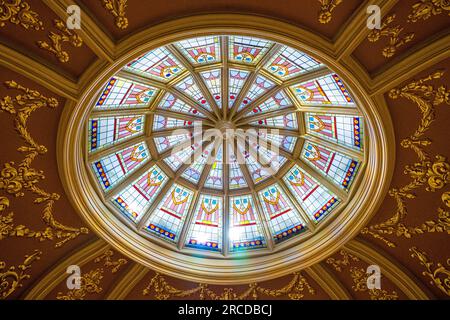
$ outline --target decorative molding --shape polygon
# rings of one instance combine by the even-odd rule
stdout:
[[[75,228],[66,226],[58,222],[53,215],[53,204],[60,199],[60,195],[55,193],[49,193],[37,185],[41,181],[45,178],[43,171],[38,171],[30,166],[37,156],[47,154],[47,148],[37,143],[33,138],[28,130],[27,123],[30,116],[33,112],[43,107],[54,108],[58,107],[58,101],[54,98],[48,98],[44,96],[36,90],[29,89],[22,86],[13,81],[6,81],[7,88],[17,90],[22,93],[13,98],[7,95],[0,102],[0,112],[5,112],[14,116],[14,126],[21,139],[25,141],[26,145],[18,148],[17,151],[26,154],[23,160],[18,163],[12,162],[5,163],[0,173],[0,189],[7,193],[16,197],[23,197],[26,190],[38,196],[33,203],[44,205],[42,213],[42,219],[48,227],[43,231],[34,232],[23,226],[19,226],[13,227],[13,213],[7,216],[2,218],[2,237],[16,236],[33,237],[41,240],[48,239],[48,240],[59,239],[60,241],[55,244],[55,247],[60,247],[68,241],[75,238],[81,234],[88,234],[88,228]],[[9,205],[9,200],[2,197],[3,204],[2,211]]]
[[[318,20],[321,24],[325,24],[329,23],[332,19],[332,12],[338,5],[342,3],[342,0],[318,0],[321,4],[321,8],[319,12],[318,19]]]
[[[204,283],[200,283],[194,288],[186,290],[176,288],[169,284],[161,274],[156,273],[142,293],[145,297],[153,293],[156,300],[167,300],[175,297],[180,298],[190,297],[198,294],[198,299],[203,300],[232,300],[259,299],[260,295],[267,297],[278,297],[285,296],[292,300],[300,300],[304,298],[304,292],[306,289],[309,294],[314,295],[315,291],[310,285],[304,276],[298,272],[293,274],[291,281],[286,285],[278,289],[270,289],[259,286],[258,283],[252,283],[248,285],[248,289],[240,293],[235,292],[232,288],[224,288],[222,292],[218,293],[211,289]]]
[[[332,266],[338,272],[342,272],[343,270],[348,268],[349,274],[353,282],[352,289],[356,292],[367,292],[371,300],[398,300],[398,295],[394,290],[390,293],[383,289],[368,289],[367,285],[367,281],[368,275],[364,269],[359,267],[351,266],[353,262],[360,262],[360,259],[344,250],[342,250],[338,253],[343,257],[339,259],[331,258],[326,259],[326,263]]]
[[[416,247],[413,247],[408,250],[412,253],[411,257],[419,259],[420,264],[424,266],[426,270],[422,272],[423,275],[431,278],[430,284],[434,285],[448,296],[450,296],[450,270],[445,266],[441,263],[436,263],[429,261],[428,255],[425,252],[421,251]],[[446,262],[447,266],[450,267],[450,258],[448,258]]]
[[[56,299],[61,300],[84,300],[86,296],[92,294],[100,293],[104,290],[101,286],[101,281],[104,276],[104,268],[96,268],[81,276],[81,284],[79,289],[73,289],[66,292],[67,293],[58,292]],[[108,249],[103,253],[93,260],[97,263],[103,262],[103,267],[111,269],[111,273],[116,273],[123,265],[127,264],[127,260],[122,258],[115,261],[112,260],[112,256],[114,255],[113,251]]]
[[[127,6],[127,0],[101,0],[104,7],[112,14],[115,19],[115,23],[118,28],[121,29],[125,29],[128,27],[129,21],[128,23],[128,19],[126,16],[125,9]]]
[[[128,269],[126,273],[122,278],[117,281],[111,290],[106,296],[106,300],[122,300],[126,299],[129,294],[143,279],[149,271],[149,269],[139,264],[135,263],[132,267]]]
[[[421,121],[418,127],[411,136],[401,141],[400,145],[406,149],[412,149],[417,155],[419,162],[406,166],[404,173],[410,176],[411,181],[401,188],[392,188],[388,194],[396,200],[397,209],[392,217],[381,223],[364,228],[360,233],[369,234],[375,238],[382,240],[388,247],[396,247],[395,243],[388,240],[383,236],[394,234],[398,237],[410,238],[414,235],[430,232],[449,232],[450,223],[448,212],[438,208],[438,221],[427,221],[422,225],[415,227],[406,226],[403,221],[407,215],[406,201],[416,198],[412,191],[424,185],[426,191],[433,192],[441,189],[450,183],[450,165],[445,157],[437,154],[434,159],[423,149],[432,143],[428,138],[423,137],[435,119],[435,107],[444,103],[450,106],[450,93],[444,84],[436,88],[425,83],[442,77],[444,71],[437,71],[428,76],[417,81],[413,81],[407,85],[401,88],[392,89],[389,93],[391,99],[405,98],[417,104],[422,115]]]
[[[336,276],[320,263],[316,263],[316,264],[304,270],[320,287],[323,290],[327,293],[332,300],[350,300],[351,296],[343,284],[338,280]]]
[[[9,296],[19,288],[23,286],[22,281],[30,278],[30,274],[26,273],[30,269],[33,262],[40,259],[41,251],[35,250],[33,254],[25,256],[24,262],[17,267],[12,266],[5,270],[6,266],[5,261],[0,261],[0,299],[5,299]]]
[[[19,25],[26,29],[34,29],[38,31],[43,29],[43,22],[39,19],[39,15],[31,9],[29,4],[27,2],[20,0],[7,0],[0,2],[0,28],[5,26],[7,22],[17,25]]]
[[[412,12],[408,16],[408,22],[416,22],[420,20],[427,20],[432,16],[439,15],[445,11],[448,11],[448,15],[450,16],[450,3],[446,0],[421,0],[412,6]]]
[[[414,37],[414,33],[409,33],[401,37],[400,35],[404,28],[400,27],[399,25],[395,27],[388,27],[395,19],[396,15],[393,14],[386,17],[383,21],[380,29],[373,29],[369,34],[367,39],[371,42],[375,42],[379,41],[383,37],[389,37],[389,44],[382,50],[382,54],[385,58],[389,58],[395,55],[397,49],[407,43],[411,41]]]
[[[70,58],[69,53],[62,49],[62,44],[67,42],[74,47],[82,47],[83,41],[80,36],[67,28],[65,23],[61,20],[55,18],[54,23],[55,28],[58,29],[58,33],[51,31],[48,37],[50,38],[52,44],[51,45],[46,41],[38,41],[37,43],[40,48],[48,51],[52,53],[57,57],[59,61],[63,63],[67,63]]]

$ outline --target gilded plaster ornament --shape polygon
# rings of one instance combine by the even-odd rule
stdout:
[[[38,14],[32,10],[27,2],[20,0],[0,0],[0,28],[5,26],[7,22],[17,25],[19,25],[26,29],[43,30],[43,22],[39,18]]]
[[[342,3],[342,0],[318,0],[321,4],[321,10],[320,8],[318,19],[320,23],[325,24],[329,23],[332,19],[332,13],[335,8],[340,4]]]
[[[118,28],[121,29],[125,29],[127,28],[129,23],[128,19],[125,15],[125,9],[127,6],[127,0],[102,0],[102,3],[105,8],[106,9],[112,14],[115,19],[115,23]]]
[[[408,17],[408,22],[416,22],[420,20],[427,20],[432,16],[439,15],[442,13],[447,13],[450,17],[450,1],[446,0],[421,0],[413,5],[411,14]]]

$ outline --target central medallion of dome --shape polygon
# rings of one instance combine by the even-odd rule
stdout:
[[[71,182],[79,194],[89,194],[83,214],[119,250],[154,268],[189,279],[212,280],[219,276],[222,282],[260,279],[277,270],[281,260],[294,269],[293,264],[313,255],[337,238],[346,236],[340,230],[355,222],[352,217],[360,214],[358,202],[365,190],[359,190],[358,185],[364,176],[367,157],[373,157],[371,171],[377,167],[376,154],[367,153],[369,146],[364,135],[371,127],[365,112],[365,107],[338,74],[314,57],[296,48],[259,37],[235,34],[207,34],[179,40],[144,52],[131,60],[99,87],[96,96],[92,95],[90,108],[85,110],[86,135],[82,162],[87,166],[76,171],[90,176],[87,180],[80,176]],[[373,180],[367,180],[367,190],[371,190]],[[76,189],[78,183],[84,184],[84,188]]]

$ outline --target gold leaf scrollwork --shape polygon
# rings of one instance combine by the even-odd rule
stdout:
[[[403,187],[390,189],[389,195],[395,199],[397,209],[393,216],[384,222],[364,228],[361,233],[370,235],[381,240],[389,247],[397,247],[394,243],[385,238],[384,235],[394,235],[409,238],[413,235],[422,234],[426,232],[445,232],[450,233],[450,227],[449,212],[438,207],[438,220],[427,221],[421,225],[414,227],[406,226],[403,222],[408,213],[406,205],[407,200],[416,198],[412,191],[425,185],[425,191],[434,192],[443,188],[450,183],[450,165],[445,157],[437,154],[434,159],[423,149],[430,145],[431,141],[423,136],[435,119],[435,107],[444,103],[450,106],[450,93],[444,85],[436,87],[426,84],[429,80],[442,78],[443,71],[438,71],[426,77],[400,88],[393,89],[388,93],[391,99],[405,98],[417,104],[422,115],[421,121],[418,127],[411,136],[401,141],[401,146],[406,149],[411,149],[416,153],[419,162],[405,167],[404,173],[410,176],[411,181]],[[443,196],[442,200],[446,205],[449,200]]]
[[[209,288],[207,284],[201,283],[197,285],[197,287],[186,290],[176,288],[169,284],[161,274],[157,273],[155,275],[150,281],[148,285],[143,291],[143,295],[147,296],[153,293],[156,300],[167,300],[174,297],[180,298],[184,298],[198,294],[199,300],[204,300],[208,299],[213,300],[239,300],[252,299],[257,300],[260,295],[267,297],[279,297],[284,295],[293,300],[301,300],[304,296],[304,291],[307,290],[311,295],[315,295],[315,291],[310,285],[306,279],[299,272],[293,274],[293,277],[289,283],[283,287],[278,289],[272,289],[264,288],[255,283],[249,284],[247,289],[240,293],[235,292],[232,288],[224,288],[222,292],[218,293]]]
[[[441,263],[434,263],[430,261],[426,253],[420,250],[416,247],[413,247],[408,250],[412,253],[411,257],[419,259],[421,266],[422,264],[425,268],[427,270],[422,272],[423,275],[431,278],[430,283],[438,288],[447,295],[450,296],[450,270],[445,266]],[[450,257],[446,262],[447,266],[450,267]]]
[[[429,19],[433,15],[440,15],[443,11],[448,11],[448,15],[450,16],[450,1],[446,0],[422,0],[412,5],[412,13],[408,17],[408,22],[416,22],[419,20],[425,20]]]
[[[35,250],[33,254],[25,256],[24,262],[17,267],[12,266],[6,269],[6,265],[4,261],[0,261],[0,299],[4,299],[11,295],[15,290],[23,285],[22,281],[30,278],[30,275],[26,272],[30,269],[33,262],[40,259],[41,251]]]
[[[84,300],[86,296],[92,294],[100,293],[104,290],[101,286],[101,281],[104,276],[104,268],[98,268],[91,270],[87,273],[81,275],[80,282],[80,289],[71,289],[65,293],[59,292],[58,293],[56,298],[59,300]],[[111,260],[114,253],[112,250],[108,250],[93,260],[95,263],[99,263],[103,261],[103,266],[106,268],[111,269],[111,273],[115,273],[119,270],[121,266],[127,264],[127,260],[121,258],[115,261]]]
[[[338,5],[342,3],[342,0],[318,0],[321,4],[321,10],[320,8],[318,19],[320,23],[325,24],[329,23],[332,19],[332,12]]]
[[[7,193],[16,197],[23,197],[26,191],[34,194],[38,197],[34,200],[35,204],[45,205],[42,212],[42,219],[48,227],[43,231],[33,231],[22,225],[14,226],[13,221],[14,214],[10,213],[5,216],[1,215],[9,206],[9,200],[5,197],[0,197],[0,240],[4,238],[13,236],[20,237],[36,238],[42,241],[44,240],[63,239],[54,246],[59,247],[65,243],[81,234],[88,234],[88,228],[74,228],[63,225],[54,218],[53,211],[54,203],[60,199],[59,194],[53,193],[49,193],[38,186],[38,183],[45,178],[43,172],[35,169],[31,167],[32,163],[37,156],[44,155],[47,151],[46,147],[37,143],[32,137],[27,127],[27,123],[30,116],[33,112],[43,107],[54,108],[58,106],[58,101],[53,98],[47,98],[37,91],[26,88],[13,81],[7,81],[6,86],[10,89],[15,89],[22,92],[14,98],[7,96],[0,100],[0,112],[5,112],[14,116],[14,123],[15,129],[26,145],[19,147],[18,151],[26,154],[23,160],[18,163],[12,162],[5,163],[0,173],[0,189]]]
[[[353,284],[352,289],[356,292],[367,292],[371,300],[398,300],[398,295],[394,290],[390,293],[383,289],[368,289],[367,284],[367,280],[369,275],[364,269],[359,267],[351,266],[352,262],[359,262],[360,259],[344,250],[342,250],[338,253],[343,257],[339,259],[333,258],[327,258],[326,263],[334,267],[335,271],[341,272],[345,269],[349,267],[350,276],[353,280]]]
[[[39,18],[37,13],[31,10],[30,6],[27,2],[20,0],[0,0],[0,27],[4,27],[8,21],[13,24],[20,25],[24,28],[27,29],[43,30],[43,23]]]
[[[58,32],[56,33],[52,31],[48,36],[51,41],[51,45],[46,41],[38,41],[37,43],[40,48],[48,51],[52,53],[57,57],[60,62],[64,63],[68,62],[70,58],[68,53],[62,49],[63,43],[67,42],[74,47],[81,47],[83,43],[81,37],[74,32],[68,29],[65,23],[59,19],[55,19],[54,24]]]
[[[382,54],[385,58],[389,58],[393,56],[398,48],[407,43],[411,41],[414,37],[414,33],[409,33],[401,37],[400,35],[404,28],[400,27],[399,25],[394,27],[388,27],[395,19],[396,15],[392,14],[384,19],[380,29],[373,29],[369,34],[367,39],[371,42],[375,42],[379,41],[383,37],[389,37],[389,44],[382,50]]]
[[[125,9],[127,6],[127,0],[101,0],[105,9],[107,9],[114,17],[116,26],[120,29],[125,29],[128,27],[128,23],[129,25],[128,19],[125,15]]]

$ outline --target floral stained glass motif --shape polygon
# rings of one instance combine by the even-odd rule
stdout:
[[[123,140],[143,133],[143,128],[145,120],[143,116],[135,116],[132,115],[128,116],[97,117],[89,120],[89,129],[88,133],[89,145],[89,151],[93,151],[111,145]]]
[[[259,192],[259,198],[261,201],[262,208],[266,218],[275,243],[279,243],[301,233],[306,230],[306,227],[302,221],[299,213],[287,197],[278,184],[274,184],[264,189]]]
[[[192,191],[177,184],[174,184],[164,197],[153,213],[151,215],[146,225],[146,230],[151,234],[170,242],[174,243],[178,241],[182,227],[193,197],[193,193]]]
[[[107,156],[93,163],[92,167],[103,188],[108,189],[127,176],[131,172],[132,172],[143,164],[150,156],[145,144],[141,143],[124,149],[124,150],[118,152]]]
[[[346,190],[350,187],[359,166],[359,162],[333,150],[324,147],[320,145],[307,142],[305,142],[302,152],[302,158],[321,174],[331,179],[336,184],[343,189]]]
[[[283,46],[278,54],[274,55],[264,68],[265,69],[281,79],[285,80],[291,78],[304,72],[313,70],[321,66],[321,63],[312,57],[304,53],[289,47]]]
[[[177,42],[176,46],[189,61],[195,65],[200,65],[213,63],[221,61],[220,48],[220,38],[216,36],[208,36],[206,37],[201,37],[184,40]]]
[[[321,185],[313,178],[303,171],[298,165],[294,165],[284,177],[283,179],[285,183],[295,197],[302,208],[316,223],[336,208],[340,200],[327,189]]]
[[[221,145],[217,150],[215,159],[211,166],[211,168],[205,182],[205,187],[207,188],[218,189],[223,189],[223,146]]]
[[[219,69],[214,69],[214,70],[202,72],[200,74],[203,79],[215,102],[220,109],[222,105],[221,91],[222,93],[221,80],[221,70]]]
[[[170,148],[172,148],[176,145],[181,143],[191,138],[192,134],[181,134],[179,135],[171,135],[162,137],[158,137],[154,138],[154,140],[158,153],[164,152],[166,150]]]
[[[291,113],[289,114],[275,117],[271,118],[263,119],[249,123],[252,125],[256,126],[260,126],[276,128],[297,129],[298,127],[297,123],[297,119],[295,113]]]
[[[174,78],[183,71],[186,69],[182,66],[179,62],[165,47],[160,47],[147,53],[131,62],[125,67],[126,70],[145,75],[156,79],[161,81],[166,82]]]
[[[361,150],[363,146],[362,118],[359,116],[350,116],[329,114],[325,115],[312,113],[306,113],[305,116],[307,132],[313,135],[359,150]]]
[[[203,95],[197,84],[195,82],[192,76],[188,76],[180,82],[181,83],[176,84],[176,88],[194,99],[203,107],[209,110],[210,111],[212,110],[206,99]]]
[[[216,251],[220,251],[222,248],[222,226],[223,204],[223,198],[210,195],[201,194],[192,222],[187,239],[186,246],[201,249]]]
[[[272,97],[271,97],[260,105],[254,107],[252,111],[251,111],[246,115],[249,115],[261,113],[282,109],[287,107],[292,106],[292,102],[290,100],[282,90],[281,90]]]
[[[114,197],[112,201],[119,209],[123,214],[134,222],[138,222],[139,220],[153,202],[167,181],[167,177],[158,166],[155,165],[135,181],[124,190]]]
[[[254,65],[257,64],[274,43],[257,38],[244,36],[229,36],[229,57],[230,61]]]
[[[134,82],[117,77],[112,77],[102,91],[101,95],[96,105],[97,108],[119,108],[142,107],[148,106],[151,101],[159,90],[155,88]]]
[[[302,105],[325,106],[354,106],[354,102],[341,79],[335,74],[331,74],[326,76],[295,85],[290,88],[298,100]]]
[[[229,202],[229,212],[230,226],[229,224],[230,251],[239,251],[266,247],[266,242],[261,224],[257,215],[255,207],[251,195],[242,195],[240,196],[230,197]]]
[[[249,104],[255,99],[256,99],[265,93],[275,85],[275,83],[268,79],[260,75],[258,75],[246,95],[238,109],[239,111]]]
[[[167,92],[159,104],[158,108],[161,109],[184,113],[204,118],[205,116],[196,109],[177,98],[173,95]]]
[[[236,69],[230,69],[229,72],[229,82],[228,86],[229,96],[229,109],[233,106],[235,101],[240,93],[244,84],[248,77],[249,73],[248,71]]]

